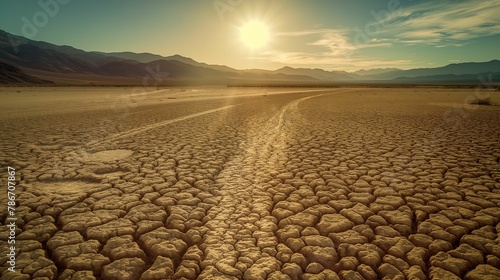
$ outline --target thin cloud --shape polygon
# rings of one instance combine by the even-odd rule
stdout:
[[[297,67],[312,65],[326,69],[341,69],[378,68],[415,66],[415,62],[410,60],[373,60],[361,55],[363,49],[410,45],[430,45],[438,48],[453,47],[460,47],[469,44],[471,39],[500,34],[500,16],[500,4],[497,0],[473,1],[468,0],[464,1],[443,0],[443,1],[430,1],[402,8],[385,18],[374,17],[367,21],[367,26],[374,24],[379,27],[371,30],[379,30],[375,33],[367,33],[360,37],[359,30],[364,31],[365,27],[349,28],[323,28],[276,33],[275,36],[286,38],[299,41],[299,45],[295,44],[283,45],[276,49],[262,54],[253,59],[265,59],[276,62]]]
[[[276,33],[275,36],[290,37],[298,37],[303,47],[310,46],[318,48],[314,51],[291,51],[286,49],[286,45],[282,46],[282,49],[277,49],[265,52],[251,58],[256,60],[263,59],[288,65],[299,67],[314,65],[326,69],[356,69],[360,67],[370,67],[374,66],[381,67],[391,67],[394,65],[401,65],[408,64],[412,61],[391,61],[387,62],[374,60],[370,61],[365,59],[356,59],[355,56],[357,50],[365,48],[382,47],[387,47],[393,44],[387,40],[381,40],[373,38],[368,42],[361,44],[356,44],[350,39],[349,29],[324,29],[301,30],[297,31]]]
[[[335,56],[339,56],[343,55],[350,54],[358,48],[349,42],[346,35],[342,34],[333,32],[328,32],[321,35],[321,38],[315,41],[307,44],[314,46],[320,46],[327,49],[329,51],[324,55]]]
[[[364,44],[358,44],[353,42],[350,38],[350,29],[324,29],[300,30],[302,31],[283,32],[275,33],[274,36],[293,37],[314,37],[313,39],[305,43],[305,45],[325,47],[323,48],[330,50],[329,55],[345,55],[345,52],[352,52],[358,49],[367,48],[386,46],[391,46],[391,42],[387,40],[380,40],[376,38],[373,38],[368,42]]]
[[[445,45],[452,45],[453,42],[469,40],[480,37],[491,36],[500,34],[500,16],[500,2],[496,0],[476,1],[464,1],[460,2],[447,0],[449,1],[434,1],[422,3],[409,7],[403,8],[403,12],[387,18],[379,23],[386,25],[377,36],[393,38],[400,43],[413,43],[417,40],[422,40],[422,43]],[[424,42],[429,39],[433,39],[426,42]]]
[[[353,71],[362,68],[368,69],[377,68],[384,68],[395,67],[406,68],[414,64],[414,61],[410,60],[371,60],[360,57],[353,58],[340,56],[328,56],[323,54],[317,53],[293,52],[275,50],[266,52],[260,57],[257,59],[262,59],[262,58],[294,67],[310,67],[310,65],[327,70],[338,70],[342,69],[348,71]]]
[[[382,47],[387,47],[392,45],[392,43],[388,41],[380,40],[373,38],[368,42],[361,44],[355,44],[350,38],[348,29],[315,29],[311,30],[302,30],[298,31],[277,33],[276,36],[291,37],[300,37],[300,41],[303,46],[311,46],[318,47],[317,51],[301,52],[294,52],[283,49],[273,53],[274,56],[269,56],[269,59],[280,62],[285,61],[290,61],[289,57],[294,57],[292,58],[299,62],[306,61],[313,62],[322,64],[332,62],[332,58],[343,59],[347,59],[353,56],[357,50],[365,48]]]
[[[295,37],[300,36],[315,35],[319,35],[331,33],[343,34],[347,34],[349,30],[345,29],[331,29],[324,28],[320,29],[313,29],[296,31],[282,32],[278,32],[273,35],[280,36],[284,36]]]

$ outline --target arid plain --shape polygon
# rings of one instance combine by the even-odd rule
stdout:
[[[8,226],[0,227],[2,279],[480,279],[500,279],[500,106],[468,105],[475,95],[489,96],[494,103],[500,103],[500,92],[430,88],[335,88],[331,89],[229,88],[73,88],[0,88],[0,104],[2,185],[7,181],[7,166],[16,168],[16,272],[8,272]],[[7,193],[0,193],[2,225],[7,223]]]

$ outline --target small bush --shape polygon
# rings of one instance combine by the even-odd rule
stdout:
[[[491,102],[490,98],[481,98],[473,100],[470,103],[470,104],[475,105],[481,105],[488,106],[495,105]]]

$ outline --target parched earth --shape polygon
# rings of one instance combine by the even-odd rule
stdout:
[[[303,92],[239,96],[184,99],[158,95],[120,103],[108,99],[109,107],[93,99],[57,104],[48,102],[47,109],[24,107],[16,114],[8,107],[2,108],[1,123],[1,146],[2,185],[6,186],[7,166],[16,167],[16,272],[9,272],[6,188],[0,194],[1,208],[0,249],[1,279],[481,279],[500,279],[500,106],[476,106],[466,105],[475,91],[427,89],[326,89]],[[484,93],[497,100],[499,93]]]

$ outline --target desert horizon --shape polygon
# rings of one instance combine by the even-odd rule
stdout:
[[[340,279],[455,279],[478,280],[500,279],[500,61],[498,56],[500,3],[496,1],[421,1],[401,0],[345,2],[341,1],[188,0],[184,1],[101,1],[41,0],[37,2],[1,1],[0,7],[0,97],[0,180],[4,187],[0,193],[0,279],[68,280],[253,279],[287,280]]]
[[[35,41],[0,30],[0,70],[3,74],[0,86],[28,86],[32,85],[45,86],[164,86],[216,85],[239,86],[280,86],[322,87],[371,85],[376,86],[430,86],[495,87],[500,80],[500,62],[497,58],[482,62],[472,62],[452,63],[436,67],[400,69],[394,67],[370,69],[360,69],[353,72],[333,70],[329,71],[319,68],[294,68],[287,65],[275,70],[253,69],[237,69],[218,64],[209,64],[178,55],[163,56],[149,53],[84,51],[71,46],[61,46],[46,42]]]

